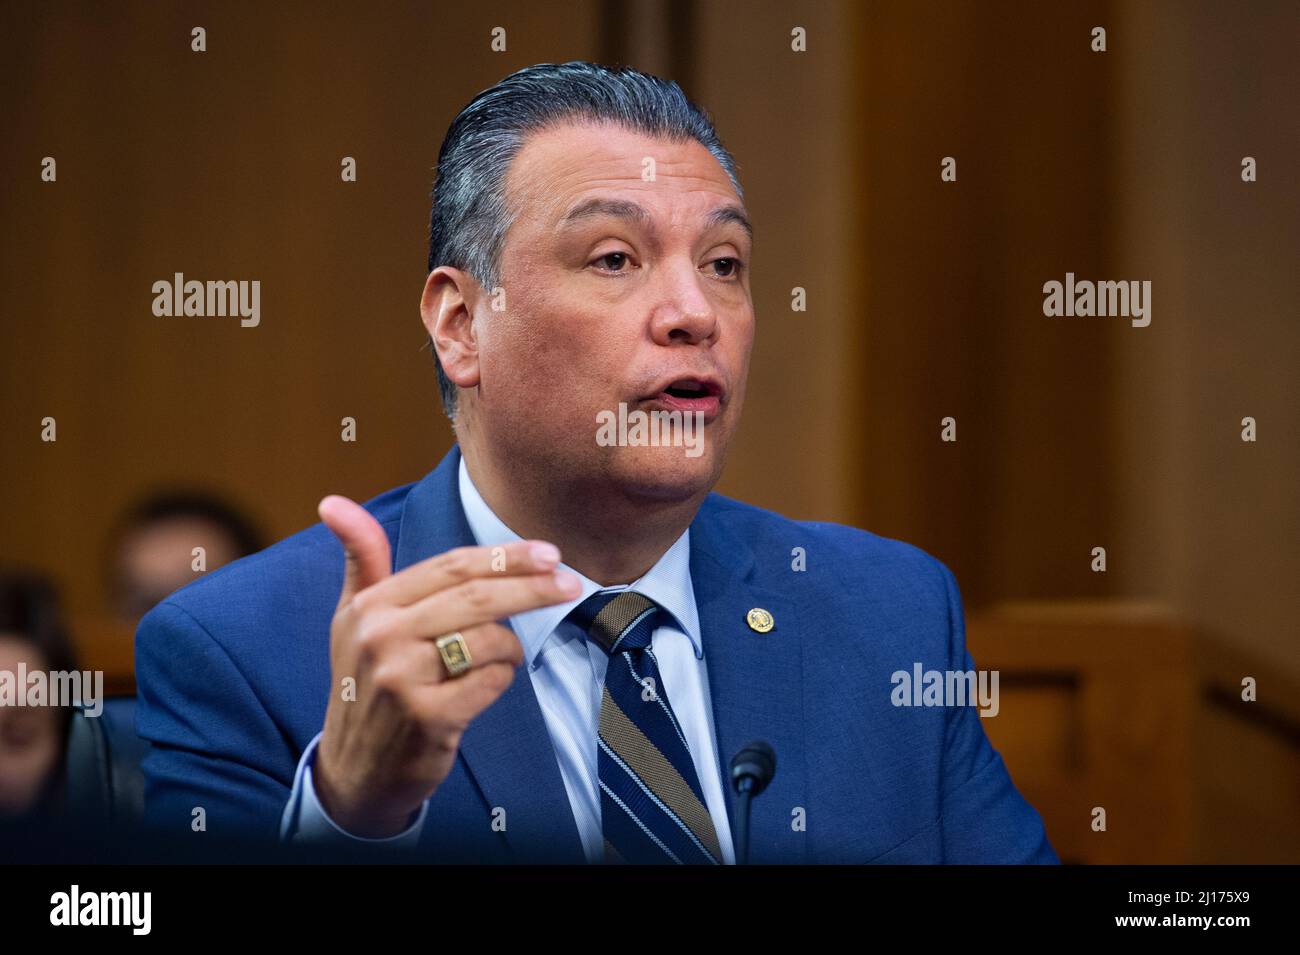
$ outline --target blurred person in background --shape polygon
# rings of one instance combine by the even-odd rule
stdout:
[[[110,601],[113,611],[134,627],[141,616],[167,596],[206,573],[263,548],[261,536],[251,520],[221,498],[203,491],[180,490],[155,493],[140,500],[120,521],[110,536],[108,561]],[[195,547],[204,547],[202,569],[196,569]]]
[[[64,807],[64,755],[73,708],[66,706],[0,706],[0,823],[58,817]],[[77,669],[75,655],[63,624],[56,588],[43,574],[0,571],[0,671],[17,674],[23,664],[27,671],[69,672]]]

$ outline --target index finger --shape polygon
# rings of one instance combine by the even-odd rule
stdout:
[[[406,606],[445,589],[473,578],[529,575],[554,570],[560,562],[560,551],[551,543],[538,540],[523,540],[495,546],[469,546],[456,548],[412,565],[376,584],[366,591],[366,599],[397,606]]]

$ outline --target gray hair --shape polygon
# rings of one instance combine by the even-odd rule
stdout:
[[[627,129],[680,142],[694,139],[710,151],[730,178],[738,196],[743,196],[732,157],[723,146],[706,112],[689,100],[677,84],[630,68],[612,69],[579,60],[561,64],[538,64],[519,70],[474,97],[452,121],[440,148],[430,216],[428,271],[446,265],[468,272],[487,290],[498,286],[501,249],[517,211],[509,208],[504,194],[506,173],[527,135],[567,120],[613,122]],[[457,405],[457,388],[446,376],[430,337],[444,410],[454,421]]]

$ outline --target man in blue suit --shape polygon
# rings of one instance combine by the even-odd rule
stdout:
[[[957,583],[944,565],[914,547],[847,527],[792,520],[712,493],[740,416],[755,325],[748,272],[753,237],[733,162],[704,114],[672,84],[638,72],[573,63],[523,69],[477,96],[454,120],[440,150],[422,314],[458,443],[427,477],[361,504],[333,495],[320,502],[321,523],[193,583],[153,608],[137,631],[138,732],[153,744],[145,762],[147,819],[163,832],[391,847],[430,861],[697,863],[745,862],[731,758],[755,739],[775,750],[776,770],[752,803],[747,862],[1057,862],[1038,815],[1019,795],[970,702],[899,693],[897,673],[972,674]]]

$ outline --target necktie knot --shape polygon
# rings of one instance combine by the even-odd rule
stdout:
[[[590,596],[571,612],[570,618],[608,654],[644,649],[649,646],[661,607],[654,601],[635,591],[601,591]]]

